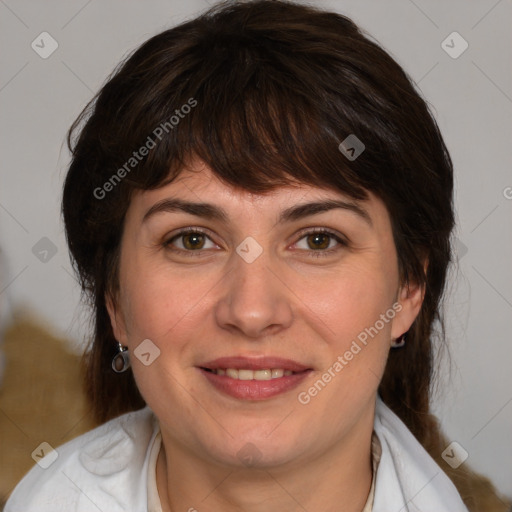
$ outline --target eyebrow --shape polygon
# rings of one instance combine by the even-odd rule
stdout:
[[[371,218],[367,211],[362,207],[356,203],[339,200],[329,199],[301,204],[290,207],[282,211],[280,215],[277,223],[289,222],[299,220],[309,216],[329,211],[335,209],[342,209],[350,211],[354,213],[362,219],[371,227],[373,226]],[[224,209],[218,206],[212,204],[191,202],[175,198],[169,198],[158,202],[151,207],[145,214],[142,221],[144,223],[155,214],[163,212],[183,212],[196,216],[216,220],[227,223],[230,218]]]

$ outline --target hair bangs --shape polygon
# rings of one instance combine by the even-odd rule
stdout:
[[[139,118],[140,141],[146,136],[157,119],[169,119],[180,105],[185,105],[192,98],[196,105],[175,127],[166,134],[133,176],[132,186],[144,189],[158,188],[170,182],[197,160],[203,161],[221,181],[234,187],[256,193],[264,193],[280,186],[303,184],[335,189],[355,199],[363,199],[367,197],[363,174],[337,149],[342,139],[351,133],[350,122],[340,123],[339,113],[331,111],[333,103],[312,94],[315,87],[310,73],[296,68],[291,69],[285,55],[253,45],[232,41],[225,41],[210,49],[212,59],[197,60],[197,65],[189,65],[182,79],[188,86],[168,91],[167,95],[160,95],[160,104],[144,107]],[[173,76],[173,84],[181,81],[178,76]]]
[[[206,163],[219,178],[230,185],[257,193],[263,193],[276,187],[299,183],[342,190],[349,195],[361,199],[365,196],[356,175],[347,164],[338,149],[339,142],[326,127],[320,111],[309,98],[279,84],[266,73],[259,73],[251,77],[244,90],[238,91],[219,86],[210,92],[218,101],[213,101],[205,95],[198,95],[199,106],[192,116],[188,132],[184,129],[182,144],[187,147],[189,157],[195,155]]]

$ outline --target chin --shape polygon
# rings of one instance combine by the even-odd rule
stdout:
[[[288,436],[287,440],[275,438],[271,440],[263,434],[258,437],[250,437],[225,440],[226,444],[205,447],[206,453],[209,453],[211,458],[221,465],[238,468],[270,469],[292,462],[299,454],[294,446],[298,445]]]

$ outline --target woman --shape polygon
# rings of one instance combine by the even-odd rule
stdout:
[[[73,159],[64,185],[63,212],[70,252],[95,315],[94,340],[86,358],[87,391],[101,426],[57,449],[58,457],[47,469],[35,467],[18,486],[7,505],[6,511],[173,511],[290,510],[364,512],[467,510],[454,485],[421,445],[445,449],[429,403],[434,332],[450,256],[450,234],[453,226],[451,161],[434,119],[402,69],[346,17],[290,3],[265,1],[222,4],[202,16],[151,38],[118,69],[70,130],[69,141]]]

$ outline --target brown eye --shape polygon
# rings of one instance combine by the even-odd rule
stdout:
[[[302,250],[306,255],[315,257],[324,256],[332,256],[338,251],[346,247],[347,244],[340,235],[322,228],[315,229],[317,230],[302,232],[301,236],[295,244],[296,248]]]
[[[329,246],[331,237],[325,233],[314,233],[307,236],[307,240],[308,246],[312,249],[327,249]]]
[[[164,247],[174,252],[189,253],[200,253],[201,250],[206,249],[204,250],[215,248],[216,246],[208,235],[200,231],[187,229],[180,232],[163,243]]]
[[[203,248],[205,240],[205,236],[200,233],[192,233],[188,234],[182,235],[183,242],[183,246],[187,249],[191,250]]]

